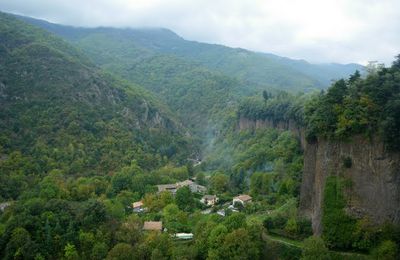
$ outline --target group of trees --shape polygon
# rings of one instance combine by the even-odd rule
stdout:
[[[368,74],[363,78],[358,70],[346,80],[341,79],[332,84],[330,88],[317,94],[297,95],[281,92],[274,94],[264,91],[262,97],[249,98],[240,104],[238,111],[238,116],[254,120],[270,120],[274,123],[292,120],[306,129],[308,141],[311,141],[317,137],[332,139],[346,139],[356,134],[375,135],[380,135],[386,143],[390,150],[400,150],[400,123],[398,115],[400,111],[399,93],[400,89],[398,83],[400,79],[400,54],[391,67],[377,66],[368,69]]]
[[[304,105],[310,97],[308,95],[300,94],[294,95],[287,92],[281,91],[275,93],[264,91],[262,99],[259,96],[248,98],[241,102],[237,112],[238,116],[253,120],[269,120],[273,122],[287,122],[291,120],[301,126],[303,123],[304,109]]]
[[[291,196],[298,196],[303,162],[301,149],[299,141],[289,132],[281,132],[278,130],[269,128],[265,129],[236,131],[228,131],[221,140],[215,142],[213,151],[205,158],[206,163],[202,164],[203,169],[215,172],[210,179],[210,189],[219,194],[230,191],[233,195],[242,192],[250,192],[252,196],[261,198],[267,196],[276,198],[279,194]]]
[[[223,220],[221,217],[214,215],[210,215],[209,217],[198,222],[195,227],[195,233],[196,235],[194,243],[197,249],[199,257],[202,259],[262,259],[263,249],[262,235],[263,229],[262,225],[256,222],[248,223],[246,221],[246,216],[242,213],[234,213]]]
[[[141,168],[148,171],[156,169],[171,161],[182,164],[185,162],[190,140],[183,135],[184,129],[179,125],[166,107],[148,93],[139,87],[121,81],[99,70],[88,59],[72,46],[50,34],[37,28],[24,23],[9,15],[0,13],[0,50],[2,57],[0,61],[0,172],[0,198],[9,199],[16,199],[24,189],[35,186],[42,176],[55,169],[60,170],[69,175],[80,176],[107,175],[115,172],[135,160]]]
[[[142,227],[143,219],[131,214],[130,204],[145,195],[144,201],[150,212],[147,217],[162,218],[167,228],[174,232],[191,231],[191,225],[188,221],[188,215],[195,207],[193,195],[187,187],[179,189],[175,198],[168,192],[156,196],[154,185],[158,184],[160,180],[176,182],[188,177],[188,171],[186,167],[178,167],[166,166],[169,170],[162,168],[158,171],[150,172],[144,170],[134,161],[129,165],[123,168],[112,176],[75,177],[67,174],[61,170],[53,170],[42,177],[34,175],[30,176],[32,183],[26,183],[17,197],[17,201],[13,202],[0,217],[0,255],[6,259],[21,257],[25,259],[38,259],[59,258],[74,259],[78,258],[104,259],[107,255],[111,259],[120,254],[134,255],[137,259],[150,259],[151,255],[156,247],[160,250],[159,254],[166,255],[173,254],[174,247],[166,249],[163,243],[171,244],[171,238],[167,235],[159,235],[155,236],[142,233]],[[1,162],[4,167],[16,167],[7,160],[13,160],[14,164],[21,166],[25,165],[23,159],[13,157]],[[14,187],[8,187],[11,191]]]
[[[322,222],[323,228],[323,232],[322,236],[328,247],[336,249],[341,249],[350,250],[350,249],[368,252],[373,252],[373,254],[379,254],[379,250],[389,250],[388,255],[396,255],[397,251],[396,243],[400,245],[400,230],[398,226],[388,223],[381,225],[376,225],[367,217],[359,219],[349,215],[345,212],[346,202],[346,196],[345,189],[350,185],[349,181],[342,177],[334,176],[329,176],[327,180],[324,193]],[[386,259],[395,259],[390,256]]]
[[[307,123],[308,139],[312,139],[318,136],[326,138],[344,139],[356,134],[373,135],[380,135],[386,143],[387,147],[392,150],[400,150],[400,122],[398,116],[400,112],[399,86],[400,76],[399,55],[390,68],[380,67],[372,71],[363,79],[358,71],[351,75],[348,80],[339,80],[332,85],[327,91],[316,96],[306,105],[305,114],[305,120]]]
[[[192,140],[167,108],[141,88],[120,81],[98,70],[76,50],[57,38],[0,13],[0,130],[0,202],[11,201],[11,205],[0,213],[0,258],[13,259],[263,259],[265,250],[262,235],[265,230],[295,238],[302,238],[310,234],[310,223],[297,217],[296,209],[302,168],[302,155],[299,142],[291,133],[270,129],[237,131],[230,121],[221,123],[223,135],[219,136],[200,168],[212,176],[207,180],[202,172],[197,175],[199,184],[209,184],[209,192],[220,195],[221,201],[228,201],[237,193],[248,192],[254,197],[254,204],[239,208],[241,213],[230,213],[224,218],[215,214],[207,215],[200,214],[199,194],[193,194],[188,187],[179,188],[174,198],[169,192],[156,193],[155,185],[185,180],[194,175],[193,167],[184,165]],[[229,120],[245,117],[252,120],[293,121],[307,128],[308,137],[342,138],[361,133],[381,133],[391,149],[400,150],[400,98],[399,93],[400,55],[392,67],[373,70],[364,80],[357,72],[347,80],[339,80],[326,92],[313,96],[289,94],[285,92],[263,92],[263,97],[251,98],[243,102],[234,113],[222,108],[233,105],[243,90],[238,81],[211,71],[179,58],[166,55],[151,55],[146,62],[135,62],[122,69],[112,64],[113,70],[133,82],[139,82],[157,92],[175,109],[185,124],[200,136],[204,136],[209,118],[225,111]],[[376,255],[396,255],[397,231],[373,228],[367,219],[356,220],[346,215],[339,183],[328,179],[324,203],[324,238],[329,248],[365,250],[374,246]],[[162,220],[167,233],[142,232],[143,220]],[[321,241],[310,240],[303,256],[324,258],[325,248],[321,254],[313,245],[325,246]],[[262,223],[250,220],[243,212],[266,212],[266,208],[274,212]],[[178,243],[170,236],[177,232],[194,232],[194,240],[186,244]],[[147,210],[146,214],[133,215],[129,204],[142,198]]]

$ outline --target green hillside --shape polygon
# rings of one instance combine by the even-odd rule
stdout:
[[[79,44],[83,43],[84,50],[91,52],[91,48],[99,49],[110,41],[124,42],[126,54],[134,49],[150,51],[160,54],[170,54],[190,60],[214,71],[216,70],[227,75],[238,79],[244,82],[243,86],[252,90],[258,90],[262,88],[275,88],[283,90],[298,91],[328,87],[333,80],[348,76],[356,70],[361,70],[363,66],[356,64],[312,64],[305,61],[295,60],[274,55],[254,52],[238,48],[232,48],[215,44],[208,44],[186,40],[169,30],[160,28],[142,29],[91,28],[79,28],[54,24],[26,17],[18,17],[28,22],[34,24]],[[112,52],[113,46],[109,45],[108,49],[103,51]],[[133,55],[124,58],[132,58],[137,56]],[[119,44],[114,47],[119,48]],[[102,56],[102,53],[96,52]]]
[[[388,152],[400,150],[400,84],[400,57],[388,68],[371,66],[369,75],[364,76],[355,70],[360,65],[318,64],[216,45],[187,41],[167,29],[78,28],[53,24],[25,17],[0,13],[0,259],[241,259],[397,259],[399,254],[400,228],[392,223],[376,224],[366,217],[353,217],[347,214],[345,193],[353,184],[328,172],[323,193],[321,218],[324,229],[321,237],[312,236],[314,219],[310,220],[301,214],[301,195],[305,178],[311,177],[316,184],[325,180],[306,175],[309,144],[303,147],[303,132],[314,146],[319,139],[346,141],[356,134],[368,137],[382,136]],[[336,165],[356,168],[356,160],[344,156]],[[326,90],[322,90],[330,81],[343,76]],[[377,182],[372,178],[363,186]],[[303,129],[297,132],[292,122]]]
[[[6,14],[0,14],[0,129],[0,152],[2,160],[11,160],[8,166],[3,165],[0,184],[0,196],[6,198],[16,198],[18,192],[9,190],[10,184],[24,182],[30,174],[42,174],[58,168],[69,174],[83,175],[102,174],[113,172],[135,160],[145,169],[153,169],[165,163],[167,159],[179,161],[184,160],[187,152],[188,142],[183,136],[186,131],[172,115],[170,111],[158,101],[139,87],[119,81],[96,68],[76,50],[65,42],[41,30],[28,25]],[[17,167],[12,163],[21,163],[25,165],[21,168]],[[20,175],[15,175],[17,168]]]
[[[165,101],[191,130],[203,136],[213,124],[208,123],[214,112],[220,112],[222,108],[234,104],[239,98],[260,93],[263,89],[281,89],[293,91],[306,91],[327,86],[330,77],[338,77],[350,72],[347,66],[341,65],[336,69],[324,74],[328,69],[324,70],[322,66],[307,64],[300,71],[297,61],[286,59],[281,60],[271,56],[240,49],[235,49],[222,46],[189,41],[185,40],[167,29],[128,29],[106,28],[80,28],[53,24],[43,21],[25,17],[18,17],[24,20],[63,37],[85,52],[94,62],[106,70],[116,74],[129,81],[144,86]],[[287,60],[292,61],[297,65],[288,64]]]

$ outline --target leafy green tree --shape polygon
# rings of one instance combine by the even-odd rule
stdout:
[[[172,259],[176,260],[187,259],[185,260],[195,259],[197,258],[197,254],[196,247],[192,245],[186,245],[178,246],[180,245],[175,245],[172,249]]]
[[[221,173],[218,173],[213,176],[212,176],[210,181],[212,190],[216,193],[222,193],[226,191],[228,187],[228,182],[229,180],[227,176]]]
[[[257,247],[253,243],[250,239],[248,232],[242,228],[233,231],[225,236],[225,240],[221,248],[220,246],[221,254],[228,259],[257,259],[260,253]]]
[[[324,242],[321,238],[313,236],[308,238],[304,241],[304,245],[301,259],[306,260],[327,260],[331,259],[329,252]]]
[[[118,219],[121,220],[125,215],[125,209],[124,205],[117,200],[104,200],[102,202],[106,210],[107,215],[114,219]]]
[[[19,227],[13,230],[9,242],[7,243],[5,255],[6,255],[6,259],[20,259],[18,258],[26,259],[33,258],[34,253],[35,249],[34,245],[31,239],[31,236],[27,230],[23,228]]]
[[[89,200],[84,204],[85,210],[84,208],[82,219],[83,217],[82,223],[88,227],[97,227],[97,225],[106,220],[107,216],[107,212],[105,207],[104,204],[99,201],[93,200]]]
[[[247,226],[246,229],[252,242],[254,247],[260,252],[260,258],[265,258],[264,254],[265,244],[263,237],[263,232],[264,234],[265,230],[263,226],[259,221],[255,220],[256,221],[250,221]]]
[[[93,247],[92,249],[91,256],[90,258],[94,260],[98,260],[105,259],[107,255],[108,251],[108,247],[106,243],[102,242],[96,242]]]
[[[221,245],[223,245],[225,238],[225,237],[228,233],[228,230],[224,225],[220,224],[214,228],[211,232],[208,239],[208,250],[209,248],[207,260],[208,259],[222,259],[224,256],[220,249]]]
[[[163,210],[163,214],[164,224],[167,229],[169,233],[173,233],[182,232],[188,231],[188,219],[187,214],[179,209],[177,205],[173,204],[168,204]]]
[[[135,259],[169,259],[172,253],[174,245],[169,234],[165,233],[164,234],[160,234],[152,232],[146,235],[143,242],[139,245],[137,254]]]
[[[96,241],[95,242],[95,237],[93,233],[89,232],[85,232],[81,230],[79,234],[80,252],[83,258],[88,258],[90,257],[92,253],[93,247]]]
[[[193,208],[194,204],[194,200],[193,195],[189,187],[188,186],[184,186],[186,187],[179,188],[176,193],[175,198],[176,203],[180,210],[191,211]]]
[[[166,191],[159,193],[159,199],[161,206],[161,208],[163,208],[167,205],[173,203],[174,199],[172,194],[171,193],[171,192]]]
[[[201,219],[196,225],[194,229],[194,236],[195,234],[194,240],[196,249],[200,258],[204,259],[207,257],[208,251],[208,239],[212,231],[216,226],[217,225],[214,221],[207,219]]]
[[[203,172],[199,172],[198,174],[197,172],[196,179],[196,183],[200,184],[198,185],[202,185],[205,186],[206,185],[205,174]]]
[[[142,222],[140,218],[136,215],[131,215],[127,217],[127,218],[121,225],[118,229],[116,233],[116,237],[119,242],[122,242],[134,245],[141,239],[142,233]]]
[[[223,223],[228,230],[230,231],[241,228],[246,228],[246,215],[243,213],[239,213],[235,212],[233,213],[225,219]]]
[[[77,251],[75,245],[68,243],[64,248],[64,257],[69,260],[75,260],[79,259],[79,256]]]
[[[262,95],[265,102],[270,98],[270,94],[265,90],[263,90]]]
[[[395,59],[392,64],[392,67],[396,68],[400,70],[400,55],[399,53],[396,57],[395,55]]]
[[[357,70],[356,69],[355,73],[349,76],[349,84],[353,84],[357,82],[357,81],[361,79],[361,75],[359,71]]]
[[[44,230],[45,236],[45,243],[46,251],[50,253],[54,252],[53,251],[52,234],[51,226],[50,225],[49,220],[47,217],[45,224]]]
[[[132,185],[132,180],[133,176],[131,173],[127,172],[117,172],[112,178],[111,182],[114,193],[118,193],[123,190],[130,190]]]
[[[298,234],[298,227],[297,223],[296,218],[292,217],[293,218],[289,218],[284,229],[286,233],[293,236],[294,235]]]
[[[375,259],[390,260],[398,259],[399,255],[398,246],[394,242],[389,240],[385,240],[379,244],[379,246],[372,250],[372,255]]]
[[[131,245],[124,243],[117,243],[108,253],[106,259],[109,260],[128,260],[135,259],[134,250],[134,249]]]

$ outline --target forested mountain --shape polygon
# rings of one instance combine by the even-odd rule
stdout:
[[[188,58],[210,69],[218,71],[237,78],[245,83],[245,87],[250,89],[271,88],[302,91],[308,89],[328,87],[332,81],[349,75],[357,69],[361,70],[363,66],[356,64],[348,64],[344,65],[331,63],[321,64],[312,64],[302,60],[295,60],[278,56],[272,54],[258,53],[238,48],[231,48],[221,45],[204,43],[186,40],[169,30],[160,28],[147,29],[79,28],[54,24],[39,20],[26,17],[18,17],[73,41],[90,43],[92,48],[96,45],[109,38],[127,43],[130,48],[139,48],[165,54],[172,54],[184,58]],[[85,46],[88,51],[90,46]]]
[[[160,54],[172,54],[183,58],[187,58],[202,65],[210,69],[219,71],[244,82],[247,88],[254,89],[269,87],[286,90],[300,90],[316,88],[325,88],[330,85],[331,80],[335,80],[346,76],[358,69],[363,67],[357,64],[349,64],[345,65],[337,64],[313,64],[303,61],[294,60],[270,54],[259,53],[237,48],[231,48],[221,45],[204,43],[186,40],[169,30],[160,28],[146,29],[88,28],[78,28],[48,23],[48,22],[25,17],[19,17],[25,20],[73,41],[79,42],[83,41],[92,43],[84,48],[93,47],[102,40],[107,38],[120,41],[129,42],[131,48],[140,47],[140,48],[150,50]],[[104,37],[98,38],[101,34]]]
[[[400,144],[399,98],[400,55],[391,67],[370,67],[367,75],[354,70],[363,68],[355,64],[313,64],[272,55],[185,40],[167,29],[76,28],[0,12],[0,259],[300,259],[398,259],[400,240],[399,194]],[[338,79],[325,91],[331,79]]]
[[[346,78],[356,70],[363,71],[363,66],[353,63],[347,64],[329,63],[313,64],[308,62],[304,60],[296,60],[278,56],[271,54],[263,54],[272,60],[278,61],[286,66],[290,67],[316,80],[324,86],[328,86],[331,85],[332,81],[338,80],[342,78]]]
[[[328,86],[331,79],[347,75],[360,65],[313,65],[275,56],[252,52],[242,49],[234,49],[219,45],[207,44],[185,40],[167,29],[128,29],[106,28],[79,28],[54,24],[26,17],[18,17],[28,22],[34,24],[63,37],[81,49],[97,64],[103,68],[116,74],[131,82],[143,85],[161,98],[178,114],[185,124],[202,137],[209,128],[208,121],[212,114],[237,101],[238,97],[253,95],[265,89],[283,89],[293,91],[305,91]]]
[[[46,32],[26,24],[7,14],[0,14],[0,126],[2,130],[0,136],[1,160],[18,160],[22,157],[27,165],[21,170],[23,175],[16,179],[9,176],[13,173],[13,168],[3,169],[0,183],[1,197],[16,198],[17,191],[8,191],[10,182],[23,180],[25,174],[42,174],[56,167],[71,174],[81,175],[107,173],[118,169],[136,159],[141,167],[150,169],[162,165],[164,156],[171,159],[182,160],[182,152],[186,150],[188,144],[184,135],[186,131],[168,109],[158,101],[139,87],[118,80],[94,67],[81,53],[62,40],[55,37]]]
[[[329,247],[344,250],[370,251],[374,247],[383,247],[391,243],[390,259],[398,258],[399,232],[399,199],[400,141],[400,102],[399,98],[400,88],[400,54],[390,67],[375,67],[365,78],[357,71],[348,78],[336,81],[327,91],[304,96],[296,96],[285,93],[274,96],[266,95],[246,100],[238,108],[237,113],[242,122],[240,126],[244,129],[248,128],[259,131],[263,128],[274,128],[290,130],[300,138],[304,152],[304,164],[300,196],[300,215],[305,215],[312,219],[314,234],[321,235]],[[270,155],[264,156],[264,163]],[[373,259],[380,259],[381,257],[374,256]]]

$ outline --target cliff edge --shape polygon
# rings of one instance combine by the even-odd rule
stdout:
[[[355,136],[349,141],[331,141],[320,139],[313,143],[309,143],[305,139],[304,129],[298,126],[292,121],[255,120],[241,117],[238,123],[238,130],[266,128],[275,128],[284,131],[290,131],[300,139],[304,154],[304,166],[301,186],[299,210],[301,215],[308,217],[312,220],[313,232],[317,235],[322,235],[322,226],[321,221],[323,209],[323,197],[326,180],[328,176],[340,176],[349,181],[350,186],[346,188],[346,196],[347,202],[346,213],[356,218],[368,217],[372,221],[377,224],[389,223],[400,224],[400,153],[387,152],[381,139],[369,139],[362,136]]]
[[[346,189],[347,204],[346,211],[348,214],[357,218],[366,217],[370,218],[375,224],[382,224],[388,222],[400,225],[400,154],[387,152],[381,140],[375,139],[369,140],[361,136],[353,137],[351,142],[337,142],[322,140],[321,139],[314,143],[307,143],[304,152],[304,169],[301,187],[300,200],[300,212],[312,219],[314,233],[319,236],[322,232],[321,218],[323,207],[323,197],[326,178],[331,175],[344,177],[345,179],[350,180],[350,187]]]

